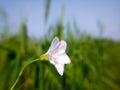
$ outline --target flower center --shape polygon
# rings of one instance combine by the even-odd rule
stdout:
[[[50,53],[51,54],[47,54],[48,61],[49,60],[50,60],[54,61],[55,59],[54,54]]]

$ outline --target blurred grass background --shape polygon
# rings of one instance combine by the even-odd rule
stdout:
[[[61,17],[57,23],[53,25],[49,26],[48,31],[44,36],[39,39],[35,39],[28,36],[27,30],[27,26],[25,21],[24,19],[21,23],[21,27],[18,33],[14,34],[11,34],[7,23],[5,23],[4,27],[1,31],[0,36],[0,90],[9,90],[9,89],[16,79],[21,68],[27,61],[35,59],[39,57],[39,56],[47,51],[53,38],[57,36],[61,39],[62,39],[66,40],[67,44],[67,52],[71,60],[71,63],[65,66],[65,71],[63,76],[61,77],[57,72],[53,65],[46,61],[42,62],[36,62],[28,66],[24,71],[20,79],[15,88],[15,90],[22,90],[20,89],[27,90],[120,90],[120,69],[119,71],[120,65],[120,42],[108,39],[102,38],[102,28],[100,28],[100,37],[98,38],[94,38],[90,36],[80,32],[79,28],[78,28],[76,22],[72,28],[69,22],[66,27],[66,30],[64,24],[63,26],[64,16],[64,7],[63,5]],[[44,24],[46,24],[48,18],[50,6],[50,0],[46,0],[45,9]],[[3,19],[6,17],[2,17]]]

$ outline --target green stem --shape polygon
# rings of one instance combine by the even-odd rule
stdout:
[[[46,56],[45,55],[41,55],[39,59],[36,59],[29,62],[22,67],[20,72],[16,80],[10,89],[11,90],[13,90],[17,83],[20,78],[20,77],[22,74],[25,68],[30,64],[34,62],[46,59]]]

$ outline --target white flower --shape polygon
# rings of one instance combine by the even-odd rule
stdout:
[[[47,58],[50,62],[52,64],[56,67],[57,70],[60,75],[63,75],[64,69],[64,64],[66,64],[70,63],[70,59],[66,53],[65,51],[66,49],[67,44],[66,43],[64,40],[59,41],[59,40],[56,36],[53,40],[49,49],[45,54]]]

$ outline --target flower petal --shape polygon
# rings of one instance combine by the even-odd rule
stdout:
[[[54,65],[57,64],[52,60],[50,60],[50,63]]]
[[[56,56],[56,60],[55,60],[57,63],[66,64],[70,63],[70,59],[66,53],[62,53],[64,54],[58,54],[60,55]]]
[[[55,47],[55,46],[59,41],[58,37],[55,37],[52,42],[50,47]]]
[[[54,49],[54,54],[61,54],[65,52],[67,44],[66,43],[64,40],[61,40],[56,46]]]
[[[66,42],[63,40],[61,40],[60,43],[59,50],[66,50],[66,46],[67,46]]]
[[[56,46],[59,42],[59,41],[58,37],[55,37],[52,42],[50,46],[50,48],[49,48],[47,53],[52,52]]]
[[[55,66],[59,74],[62,76],[64,71],[64,64],[55,64]]]

